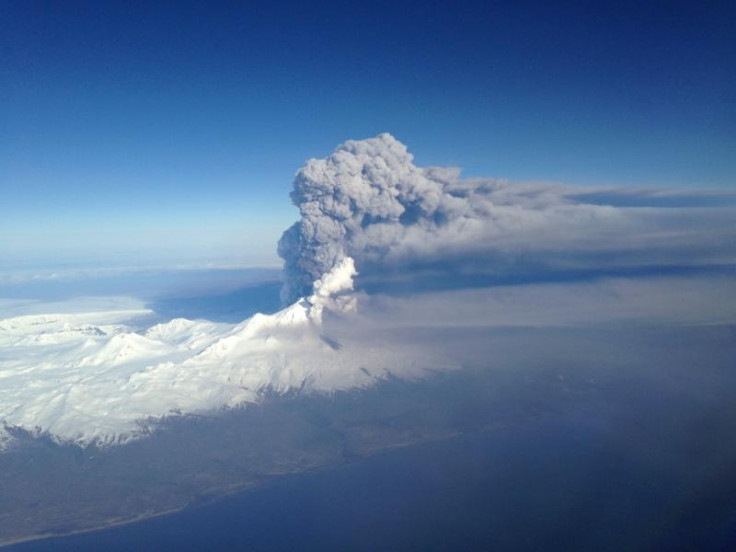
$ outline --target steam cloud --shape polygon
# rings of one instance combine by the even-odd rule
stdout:
[[[708,217],[694,209],[625,208],[589,202],[590,189],[542,183],[509,183],[503,180],[461,179],[459,168],[417,167],[405,145],[386,133],[370,139],[343,143],[326,159],[311,159],[297,172],[291,197],[302,218],[283,234],[277,250],[285,262],[285,281],[281,299],[287,304],[310,293],[314,283],[345,257],[352,257],[361,273],[411,268],[416,274],[419,268],[431,266],[454,272],[489,273],[531,260],[534,270],[553,265],[567,267],[625,265],[640,262],[645,255],[648,263],[665,264],[732,262],[734,247],[713,248],[714,243],[733,243],[733,212],[711,209]]]

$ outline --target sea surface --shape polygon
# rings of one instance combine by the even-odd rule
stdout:
[[[414,550],[418,551],[461,550],[627,551],[646,550],[733,550],[736,542],[736,509],[732,494],[732,479],[713,489],[703,485],[697,475],[662,461],[647,463],[647,450],[626,453],[594,424],[565,416],[458,436],[384,452],[321,471],[276,478],[262,487],[170,515],[89,533],[25,543],[9,548],[16,551],[229,550],[371,550]]]

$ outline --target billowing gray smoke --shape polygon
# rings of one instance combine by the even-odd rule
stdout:
[[[401,239],[406,239],[408,227],[417,226],[428,232],[467,211],[468,205],[460,189],[453,195],[448,189],[457,181],[458,171],[451,169],[421,169],[413,166],[413,158],[404,145],[385,132],[375,138],[359,141],[349,141],[342,145],[327,159],[313,159],[297,172],[291,199],[300,209],[301,219],[286,231],[279,242],[278,253],[285,261],[286,278],[281,300],[288,302],[310,293],[312,283],[346,255],[358,259],[386,257]]]
[[[708,218],[688,210],[666,209],[630,209],[587,202],[591,189],[543,183],[509,182],[485,179],[461,179],[458,168],[416,167],[406,147],[388,133],[371,139],[345,142],[326,159],[311,159],[297,172],[291,197],[302,217],[282,235],[277,252],[285,260],[285,281],[281,297],[285,303],[310,294],[312,284],[347,255],[354,259],[359,272],[365,275],[391,269],[437,266],[448,274],[490,272],[515,263],[529,263],[536,268],[553,265],[576,268],[585,266],[626,265],[641,261],[644,252],[648,263],[710,262],[734,259],[734,247],[716,251],[712,243],[726,243],[724,232],[733,238],[733,212],[713,212]],[[701,259],[704,250],[718,259]]]

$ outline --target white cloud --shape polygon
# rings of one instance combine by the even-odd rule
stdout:
[[[151,310],[147,309],[144,302],[133,297],[117,296],[100,296],[96,297],[81,297],[59,301],[45,301],[22,299],[0,299],[0,319],[17,317],[35,314],[73,314],[103,312],[127,312],[126,318],[143,315],[151,314]]]

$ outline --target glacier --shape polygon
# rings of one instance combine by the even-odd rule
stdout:
[[[352,340],[338,342],[324,334],[323,314],[326,310],[337,316],[349,316],[356,311],[357,301],[351,290],[355,267],[352,258],[346,257],[314,284],[313,294],[271,315],[259,313],[236,325],[199,320],[175,319],[140,331],[126,323],[143,313],[135,310],[66,314],[26,315],[0,321],[0,449],[12,446],[14,433],[18,430],[38,436],[45,435],[58,442],[102,446],[125,443],[152,433],[160,420],[168,416],[216,411],[259,401],[265,393],[312,392],[331,392],[369,386],[395,373],[407,379],[449,366],[448,361],[407,346],[393,348]]]

